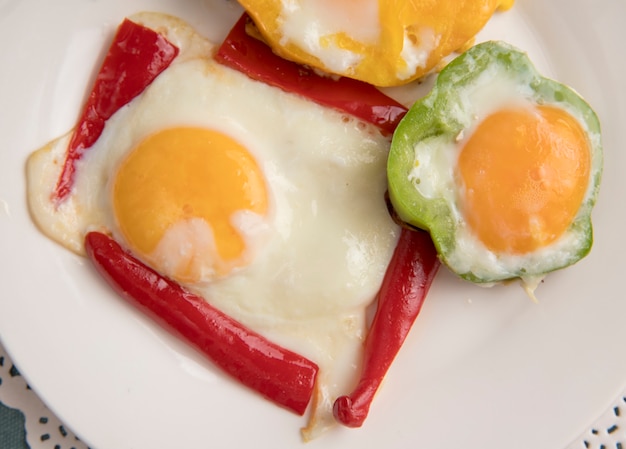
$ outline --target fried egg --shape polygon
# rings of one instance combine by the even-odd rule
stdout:
[[[540,75],[524,53],[506,43],[486,42],[471,49],[455,60],[441,72],[432,93],[416,103],[399,126],[393,139],[388,166],[391,202],[401,219],[417,227],[429,230],[444,262],[458,275],[473,282],[489,284],[520,277],[530,294],[546,273],[571,265],[586,255],[592,246],[591,210],[597,197],[602,171],[602,148],[599,122],[591,107],[570,88]]]
[[[497,9],[509,9],[514,0],[469,0],[449,2],[417,1],[398,0],[394,1],[376,0],[361,1],[311,0],[238,0],[255,22],[261,34],[277,54],[285,58],[323,70],[329,73],[355,78],[379,86],[390,86],[404,84],[429,72],[445,57],[462,47],[478,33]]]
[[[201,296],[227,314],[274,341],[315,361],[320,367],[312,429],[318,430],[333,422],[331,407],[335,398],[349,389],[357,374],[366,327],[366,308],[374,299],[399,236],[398,228],[389,215],[384,197],[386,186],[385,164],[390,141],[373,126],[249,78],[212,60],[216,47],[178,19],[157,13],[141,13],[129,19],[160,32],[181,51],[175,60],[142,93],[108,119],[102,135],[77,164],[75,182],[69,197],[59,205],[51,199],[72,133],[53,141],[31,155],[27,163],[28,198],[32,216],[43,232],[75,253],[84,254],[83,237],[90,230],[105,230],[143,262]]]

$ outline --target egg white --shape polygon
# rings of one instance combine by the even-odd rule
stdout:
[[[138,97],[111,117],[98,141],[79,162],[72,195],[57,209],[50,199],[63,162],[70,135],[57,139],[32,155],[27,166],[29,203],[33,217],[44,233],[77,253],[83,253],[83,234],[92,229],[106,229],[124,245],[113,211],[110,187],[117,168],[128,152],[146,137],[161,129],[178,126],[195,126],[216,129],[242,143],[258,161],[270,191],[270,212],[261,220],[247,221],[245,211],[237,215],[243,233],[248,228],[247,250],[253,252],[250,264],[224,278],[186,286],[236,319],[274,341],[315,361],[320,366],[318,407],[314,414],[312,433],[332,424],[333,398],[350,391],[360,362],[361,346],[366,330],[366,309],[376,295],[400,232],[388,214],[384,198],[386,186],[385,164],[390,141],[370,125],[256,81],[211,60],[215,47],[180,20],[160,14],[141,13],[130,19],[162,32],[181,52],[174,62]]]
[[[381,33],[379,21],[379,6],[377,0],[363,1],[359,6],[359,14],[355,16],[349,7],[345,11],[340,2],[335,2],[327,0],[304,0],[283,2],[278,21],[280,25],[281,45],[293,44],[303,49],[320,60],[324,67],[332,73],[349,73],[364,57],[358,53],[330,44],[325,46],[321,42],[325,37],[343,33],[365,44],[373,44],[378,40]],[[329,10],[334,12],[328,15]]]

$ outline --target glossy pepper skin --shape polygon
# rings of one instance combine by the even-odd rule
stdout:
[[[158,322],[179,335],[203,353],[218,366],[241,383],[258,392],[268,399],[300,415],[304,413],[311,398],[319,366],[309,360],[269,341],[213,307],[202,298],[185,290],[178,284],[162,276],[133,257],[108,235],[98,232],[89,232],[85,238],[86,252],[98,271],[113,287],[121,297],[154,318]]]
[[[105,123],[115,112],[128,103],[145,89],[162,71],[166,69],[178,54],[178,48],[166,40],[163,36],[148,28],[125,19],[119,27],[100,69],[70,142],[63,168],[52,197],[58,205],[68,196],[73,185],[75,168],[76,163],[83,155],[99,138],[104,128]]]
[[[403,343],[420,311],[425,298],[440,265],[434,246],[427,232],[403,228],[397,245],[385,275],[378,297],[378,306],[365,342],[363,367],[360,379],[354,390],[348,395],[339,397],[334,403],[333,412],[335,419],[342,424],[349,427],[360,427],[367,416],[374,396]]]
[[[231,30],[215,56],[216,61],[239,71],[256,80],[292,93],[301,95],[319,104],[345,112],[377,126],[384,133],[390,135],[407,111],[406,107],[387,96],[370,84],[344,77],[321,76],[309,68],[284,59],[274,54],[270,47],[260,40],[250,35],[245,29],[251,22],[248,15],[244,14]]]

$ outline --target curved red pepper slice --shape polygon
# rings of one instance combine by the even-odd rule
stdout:
[[[366,418],[372,401],[385,375],[403,343],[421,309],[423,302],[440,265],[436,250],[428,233],[403,227],[399,241],[385,275],[378,297],[378,307],[365,342],[364,359],[361,377],[356,387],[350,395],[340,397],[334,402],[333,413],[336,420],[349,427],[360,427]]]
[[[400,120],[407,112],[406,107],[387,96],[370,84],[344,77],[334,78],[319,75],[309,68],[284,59],[274,54],[270,47],[263,42],[249,35],[246,31],[246,26],[251,19],[245,13],[231,30],[215,56],[216,60],[249,76],[254,79],[290,92],[301,95],[319,104],[341,110],[377,126],[386,134],[392,134]]]
[[[304,413],[311,398],[319,366],[306,358],[276,345],[210,305],[204,299],[185,290],[178,284],[160,275],[123,250],[120,245],[107,235],[99,232],[91,232],[86,235],[85,244],[88,255],[99,272],[124,299],[146,312],[162,325],[174,331],[206,355],[227,373],[243,384],[258,392],[268,399],[300,415]]]
[[[172,61],[177,55],[179,50],[158,33],[148,28],[125,19],[118,29],[97,76],[69,145],[63,168],[52,197],[58,205],[70,194],[74,179],[75,164],[96,141],[104,129],[105,121],[144,90]]]

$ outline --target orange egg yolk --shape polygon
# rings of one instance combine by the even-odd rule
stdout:
[[[482,121],[463,147],[458,162],[458,173],[463,186],[462,211],[469,225],[482,242],[491,250],[502,253],[524,254],[546,246],[558,239],[572,223],[581,205],[589,183],[591,158],[589,142],[583,129],[576,119],[564,110],[550,106],[538,106],[534,108],[521,108],[501,110],[490,115]]]
[[[246,240],[233,221],[234,214],[242,210],[264,215],[267,211],[268,203],[265,180],[257,163],[247,149],[231,138],[219,132],[207,129],[189,127],[168,129],[150,136],[141,142],[121,164],[113,184],[113,205],[119,229],[132,250],[162,273],[180,281],[195,282],[209,277],[223,276],[236,267],[246,264]]]

